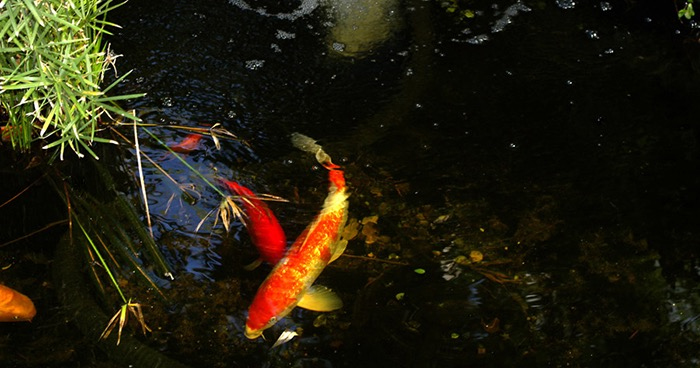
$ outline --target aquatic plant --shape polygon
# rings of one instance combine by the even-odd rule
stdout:
[[[445,1],[441,1],[440,4],[443,9],[448,13],[453,14],[458,20],[462,20],[474,18],[476,15],[475,11],[467,7],[467,4],[463,4],[463,2],[458,0],[449,0]]]
[[[695,14],[693,7],[693,0],[686,0],[684,7],[678,10],[677,15],[678,13],[678,18],[684,18],[688,20],[690,20]]]
[[[85,157],[85,152],[94,159],[99,159],[92,146],[93,142],[117,144],[114,140],[96,133],[107,126],[107,122],[129,120],[135,122],[139,119],[119,106],[118,101],[143,96],[139,94],[108,96],[109,92],[129,74],[118,77],[115,62],[118,57],[102,39],[103,35],[111,33],[106,28],[117,26],[106,20],[107,13],[121,5],[99,0],[0,1],[0,106],[3,141],[10,142],[15,150],[25,153],[38,146],[52,151],[48,163],[58,156],[62,161],[67,148],[80,157]],[[145,330],[146,326],[137,303],[133,303],[121,290],[117,275],[127,269],[137,271],[152,289],[160,292],[151,275],[144,267],[126,231],[118,225],[106,227],[93,224],[92,218],[113,219],[104,213],[104,206],[89,196],[74,190],[68,182],[61,185],[52,181],[57,192],[65,201],[69,215],[68,223],[72,234],[74,225],[80,229],[91,265],[100,265],[124,303],[118,314],[120,323],[119,336],[128,311],[134,312]],[[168,276],[170,271],[152,237],[147,234],[137,219],[133,208],[117,195],[118,213],[131,220],[147,253],[159,271]],[[102,176],[101,188],[112,188],[108,174],[98,166],[98,175]],[[113,80],[105,89],[101,86],[109,69],[115,71]],[[91,267],[100,290],[104,293],[104,287],[99,280],[100,271]],[[61,177],[58,170],[47,169],[54,174],[48,178]]]
[[[83,157],[86,151],[91,157],[98,158],[91,146],[93,142],[116,143],[109,139],[96,135],[101,122],[117,117],[135,120],[139,119],[117,105],[117,101],[141,96],[140,94],[113,96],[107,95],[127,74],[117,78],[115,60],[121,55],[115,55],[102,40],[102,36],[110,33],[107,28],[117,26],[105,20],[107,13],[122,4],[113,5],[111,1],[89,0],[72,0],[66,1],[52,0],[39,2],[11,0],[0,2],[0,110],[4,111],[7,121],[2,130],[3,140],[11,142],[13,149],[28,152],[34,142],[40,141],[42,149],[52,149],[62,160],[67,147],[79,157]],[[114,70],[116,80],[104,88],[100,87],[109,68]]]

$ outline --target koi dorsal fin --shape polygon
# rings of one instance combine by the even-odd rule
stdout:
[[[325,286],[317,285],[312,285],[304,294],[297,305],[299,307],[315,311],[326,312],[339,309],[343,306],[343,302],[335,293]]]

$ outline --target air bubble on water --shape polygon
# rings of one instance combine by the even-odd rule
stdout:
[[[164,97],[163,97],[161,101],[162,106],[167,107],[172,107],[173,105],[173,99],[170,97],[166,97],[168,96]]]
[[[576,4],[577,3],[573,0],[556,0],[556,3],[559,8],[564,9],[571,9],[575,8]]]
[[[495,22],[491,29],[492,33],[502,32],[505,28],[507,26],[513,22],[513,18],[518,15],[519,12],[527,12],[531,11],[531,9],[518,1],[507,8],[504,12],[503,16]]]
[[[278,39],[293,39],[297,36],[293,33],[287,32],[281,30],[277,30],[276,37]]]
[[[604,1],[600,3],[600,6],[601,10],[605,11],[609,11],[612,10],[612,6],[609,2],[605,1]]]
[[[343,52],[345,49],[345,44],[338,42],[333,42],[332,47],[333,50],[339,52]]]
[[[585,32],[588,38],[592,40],[596,40],[599,39],[599,36],[596,30],[585,30]]]
[[[256,70],[260,68],[264,65],[265,61],[266,60],[254,59],[253,60],[249,60],[245,62],[246,68],[250,70]]]
[[[484,43],[489,40],[489,36],[485,34],[480,34],[482,35],[477,35],[466,40],[465,42],[469,44],[476,45],[480,45]]]
[[[243,0],[229,0],[229,3],[243,10],[253,11],[262,16],[268,17],[272,17],[280,19],[293,21],[301,17],[312,13],[319,5],[319,0],[302,0],[300,6],[288,13],[282,13],[270,14],[263,8],[253,9],[248,3]]]

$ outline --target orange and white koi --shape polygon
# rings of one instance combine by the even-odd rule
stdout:
[[[261,336],[264,330],[272,326],[298,306],[307,309],[317,311],[331,311],[341,308],[343,304],[339,297],[328,288],[313,284],[327,265],[336,259],[344,252],[347,242],[341,239],[340,235],[346,222],[349,204],[344,174],[340,167],[332,163],[330,157],[310,138],[295,132],[292,136],[292,141],[296,147],[315,154],[317,159],[329,172],[329,192],[320,212],[301,234],[287,252],[285,256],[274,268],[259,288],[249,309],[246,323],[245,336],[252,340]]]
[[[286,250],[286,238],[283,230],[270,208],[261,200],[248,188],[236,182],[220,179],[228,188],[232,192],[240,196],[245,209],[246,216],[243,220],[253,243],[260,253],[261,259],[273,266],[277,264],[284,255]],[[260,264],[260,259],[247,267],[252,268]]]
[[[31,321],[36,314],[36,310],[34,305],[30,298],[23,294],[11,288],[0,284],[0,322]]]
[[[186,136],[181,142],[170,147],[170,149],[176,152],[181,153],[188,153],[198,148],[199,143],[204,135],[200,134],[193,133]]]

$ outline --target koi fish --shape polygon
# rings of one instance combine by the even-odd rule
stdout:
[[[203,136],[200,134],[193,133],[188,135],[179,143],[170,147],[170,149],[176,152],[183,153],[189,153],[197,148]]]
[[[251,269],[258,266],[263,260],[273,266],[277,264],[284,255],[286,248],[286,238],[283,230],[273,213],[265,203],[256,197],[250,189],[232,181],[221,179],[231,192],[241,196],[244,206],[246,215],[244,222],[253,243],[259,251],[261,258],[245,268]]]
[[[307,309],[317,311],[331,311],[341,308],[343,304],[339,297],[328,288],[313,284],[327,265],[336,259],[344,252],[347,242],[341,239],[340,235],[347,219],[348,205],[344,174],[340,167],[332,163],[329,156],[311,138],[295,133],[291,138],[296,147],[315,154],[317,159],[329,172],[329,192],[325,200],[321,211],[299,236],[287,252],[260,286],[249,308],[245,331],[245,336],[250,339],[254,339],[262,335],[263,331],[272,326],[298,306]]]
[[[34,305],[30,298],[15,290],[6,286],[0,284],[0,322],[31,321],[36,314],[36,310]]]
[[[0,128],[0,141],[5,142],[9,142],[13,140],[13,138],[18,138],[19,129],[17,127],[13,126],[3,126],[1,127]]]

